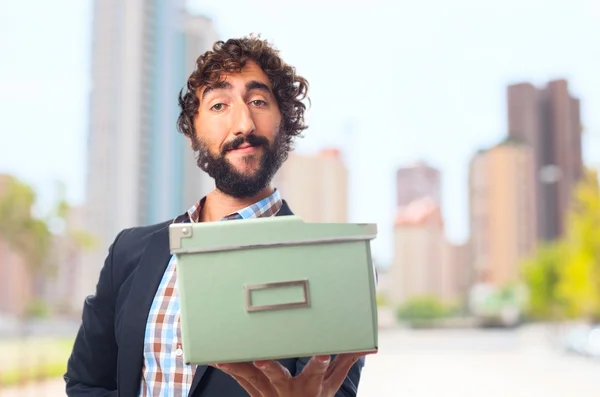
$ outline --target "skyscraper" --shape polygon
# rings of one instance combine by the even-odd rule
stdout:
[[[444,224],[439,205],[430,196],[413,201],[407,206],[399,208],[394,225],[395,242],[394,258],[389,273],[391,287],[389,293],[389,297],[394,304],[401,304],[412,298],[427,296],[442,298],[444,273],[443,268],[445,244]]]
[[[418,162],[416,164],[397,169],[397,206],[401,207],[409,205],[412,201],[427,197],[439,204],[441,203],[441,198],[440,189],[441,191],[440,171],[428,165],[424,162]]]
[[[546,87],[539,89],[528,83],[511,85],[507,89],[508,118],[509,136],[524,141],[532,147],[535,164],[532,177],[538,199],[537,218],[537,235],[539,240],[548,241],[561,237],[564,231],[565,216],[570,203],[574,187],[581,177],[583,171],[581,143],[580,101],[570,95],[567,80],[556,80],[548,83]]]
[[[441,296],[442,300],[456,304],[465,304],[467,300],[469,288],[471,284],[472,272],[470,257],[469,247],[468,243],[456,244],[446,241],[443,253],[442,268],[440,272],[442,285],[441,292]]]
[[[189,68],[186,74],[186,78],[190,75],[194,68],[199,54],[212,47],[213,43],[219,39],[213,26],[212,20],[202,16],[187,16],[185,25],[186,37],[185,35],[186,54],[187,60],[185,64]],[[183,187],[183,205],[187,207],[214,189],[214,180],[198,167],[193,151],[192,151],[187,140],[184,145],[182,157],[183,161],[184,184]]]
[[[209,180],[196,169],[189,142],[175,129],[179,111],[177,98],[195,64],[195,60],[217,37],[209,19],[187,15],[184,0],[138,1],[97,0],[94,6],[92,57],[92,90],[90,100],[90,115],[86,199],[86,228],[96,236],[101,252],[91,256],[87,268],[91,273],[84,278],[88,283],[95,280],[107,247],[119,231],[125,228],[163,221],[183,212],[210,188]],[[89,293],[89,284],[82,288]]]
[[[274,186],[279,189],[283,197],[289,204],[294,213],[308,222],[329,222],[340,223],[348,221],[348,174],[340,153],[337,149],[326,149],[315,155],[303,155],[292,153],[274,178]]]
[[[471,161],[469,177],[471,248],[471,255],[475,276],[473,281],[480,281],[483,277],[488,282],[500,287],[519,279],[519,268],[521,260],[532,254],[536,246],[535,223],[535,187],[533,179],[534,160],[532,150],[527,145],[508,140],[489,149],[478,152]]]

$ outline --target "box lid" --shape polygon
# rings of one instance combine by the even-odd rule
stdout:
[[[170,246],[171,254],[177,254],[226,251],[249,248],[309,244],[370,240],[374,239],[377,234],[377,225],[360,223],[316,223],[304,222],[299,216],[274,217],[216,222],[196,223],[178,223],[169,225]]]

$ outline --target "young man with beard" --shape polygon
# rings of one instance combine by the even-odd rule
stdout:
[[[93,296],[86,299],[80,328],[69,361],[65,377],[67,396],[118,396],[122,397],[153,396],[242,397],[330,397],[355,396],[364,362],[362,355],[348,354],[331,357],[303,357],[292,359],[205,366],[188,366],[183,361],[175,266],[169,250],[168,227],[172,222],[209,222],[292,215],[291,210],[269,182],[286,158],[294,139],[305,129],[304,114],[308,83],[280,58],[277,51],[264,41],[251,37],[216,43],[212,49],[198,58],[196,68],[187,82],[187,92],[180,94],[179,102],[181,109],[178,126],[196,152],[199,166],[215,180],[216,189],[200,200],[181,216],[157,225],[127,229],[118,234],[110,249]]]

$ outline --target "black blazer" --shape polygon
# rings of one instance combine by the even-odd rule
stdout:
[[[136,397],[139,393],[143,363],[144,335],[150,308],[161,279],[170,259],[168,240],[168,227],[172,221],[150,226],[127,229],[119,233],[112,244],[99,277],[95,295],[87,297],[84,304],[82,320],[64,376],[67,395],[74,397],[96,397],[105,396]],[[189,397],[238,397],[249,396],[232,377],[212,367],[200,366],[196,370]],[[351,369],[336,397],[356,396],[364,359],[360,359]],[[298,358],[279,361],[294,375],[299,373],[310,358]],[[285,200],[278,216],[293,215]]]

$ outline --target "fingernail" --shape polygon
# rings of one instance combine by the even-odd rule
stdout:
[[[329,364],[330,360],[330,357],[328,356],[320,356],[319,358],[318,356],[318,360],[322,363],[325,364]]]
[[[260,368],[265,368],[267,364],[267,362],[265,361],[257,361],[253,363],[256,364],[254,365]]]

